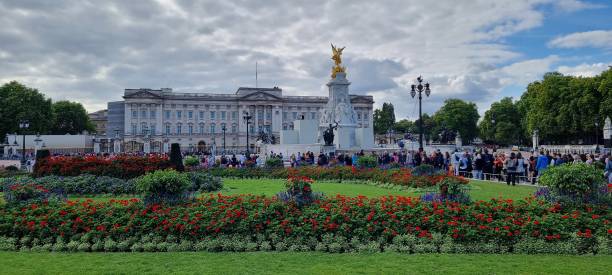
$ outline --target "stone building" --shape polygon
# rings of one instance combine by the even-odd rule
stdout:
[[[221,153],[225,142],[226,152],[240,152],[246,150],[247,122],[244,117],[247,113],[253,117],[249,123],[249,143],[253,152],[259,132],[271,133],[278,140],[280,130],[291,130],[296,119],[320,119],[320,110],[328,103],[328,97],[318,96],[285,96],[280,88],[260,88],[240,87],[234,94],[182,93],[173,92],[171,88],[153,89],[125,89],[124,101],[108,103],[108,119],[105,143],[116,137],[122,140],[122,151],[130,152],[138,151],[162,152],[167,150],[168,144],[179,143],[184,151],[207,152],[214,150]],[[373,127],[373,96],[350,95],[350,101],[356,113],[357,128]],[[112,146],[101,146],[112,150]]]
[[[107,127],[107,123],[108,119],[107,118],[108,112],[105,108],[105,110],[102,110],[91,113],[88,114],[90,121],[94,124],[95,128],[95,132],[97,135],[104,136],[106,135]]]

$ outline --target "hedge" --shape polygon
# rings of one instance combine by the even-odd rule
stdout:
[[[248,195],[233,196],[212,195],[193,203],[175,206],[154,205],[147,207],[138,200],[113,200],[99,204],[90,200],[53,204],[35,204],[19,207],[7,207],[0,209],[0,249],[71,251],[177,251],[188,250],[233,251],[274,250],[345,252],[358,251],[393,251],[413,253],[430,252],[460,253],[470,252],[503,253],[507,252],[572,254],[579,253],[609,253],[612,233],[608,208],[589,206],[578,209],[563,209],[559,206],[534,199],[516,202],[496,199],[468,204],[448,203],[426,203],[414,198],[394,196],[374,198],[339,196],[322,200],[301,208],[270,198]]]

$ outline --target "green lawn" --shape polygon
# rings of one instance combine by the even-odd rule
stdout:
[[[390,195],[417,196],[423,194],[413,190],[401,190],[389,189],[371,185],[352,183],[340,183],[328,181],[317,181],[313,186],[313,190],[317,192],[322,192],[329,196],[340,194],[351,196],[361,195],[371,197]],[[537,190],[532,186],[508,186],[504,184],[496,182],[480,181],[470,181],[471,188],[470,194],[474,200],[486,200],[499,197],[508,198],[516,200],[530,196]],[[223,194],[262,194],[268,196],[276,195],[283,188],[284,180],[276,179],[224,179],[224,187]]]
[[[472,254],[468,255],[456,254],[420,254],[410,255],[390,253],[370,254],[335,254],[310,252],[306,253],[285,252],[219,253],[196,252],[174,253],[76,253],[72,254],[58,253],[0,252],[2,267],[1,274],[127,274],[144,273],[167,274],[175,273],[188,274],[346,274],[362,273],[389,274],[609,274],[612,269],[612,256],[517,255]]]
[[[415,196],[420,196],[423,192],[414,189],[404,190],[400,190],[380,187],[361,183],[347,182],[341,183],[329,181],[316,181],[313,186],[313,190],[317,192],[322,192],[328,196],[334,196],[337,194],[341,194],[349,196],[356,196],[361,195],[369,197],[376,197],[390,195]],[[479,181],[471,180],[470,185],[471,189],[470,194],[473,200],[487,200],[500,197],[518,200],[532,195],[536,189],[532,186],[508,186],[505,184],[497,182]],[[250,194],[272,196],[281,191],[284,187],[284,180],[278,179],[224,179],[224,189],[220,192],[227,195],[240,194]],[[129,196],[115,197],[104,195],[105,196],[82,197],[71,195],[69,199],[85,199],[90,198],[95,201],[106,201],[112,199],[129,199]],[[3,200],[2,193],[0,193],[0,205],[3,204]]]

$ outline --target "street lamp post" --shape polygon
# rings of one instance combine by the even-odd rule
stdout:
[[[227,128],[226,128],[225,124],[223,124],[221,129],[223,133],[223,155],[227,154],[226,153],[226,132]]]
[[[26,162],[25,157],[25,132],[29,127],[29,122],[26,120],[24,120],[19,123],[19,128],[21,129],[22,133],[22,158],[21,162],[23,166]]]
[[[422,94],[424,91],[427,97],[429,96],[431,92],[429,83],[422,84],[423,80],[421,76],[420,75],[417,79],[418,84],[412,84],[411,87],[411,95],[413,99],[418,91],[419,109],[419,150],[422,151],[423,149],[423,137],[424,133],[423,132],[422,109]]]
[[[599,127],[598,118],[596,118],[595,123],[595,130],[596,142],[595,153],[599,153],[599,148],[598,143],[599,145],[599,138],[598,140],[599,136],[598,127]]]
[[[491,123],[493,130],[492,135],[492,139],[494,150],[495,148],[495,136],[496,130],[495,125],[496,121],[495,119],[495,115],[493,112],[491,115]]]
[[[253,117],[251,114],[250,116],[248,112],[244,112],[244,114],[243,118],[246,122],[246,134],[247,132],[246,139],[246,152],[247,158],[250,154],[249,153],[249,124],[252,122],[250,122]]]

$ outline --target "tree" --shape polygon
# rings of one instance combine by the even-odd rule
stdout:
[[[373,122],[374,126],[374,130],[375,134],[385,134],[388,130],[393,129],[395,123],[395,119],[394,108],[392,103],[383,103],[382,109],[376,109],[374,112]]]
[[[434,114],[433,119],[435,123],[435,127],[431,133],[434,139],[445,129],[455,132],[459,132],[463,140],[470,143],[478,134],[478,129],[477,124],[479,117],[476,105],[472,102],[468,102],[458,99],[447,99],[442,107]]]
[[[612,115],[612,69],[610,69],[597,76],[593,77],[583,77],[565,76],[557,72],[544,74],[543,80],[534,82],[529,85],[517,104],[518,111],[525,115],[521,122],[523,133],[531,135],[534,130],[538,130],[540,138],[543,144],[549,143],[556,144],[579,143],[595,143],[596,135],[601,136],[601,126],[606,116]],[[598,129],[595,125],[596,121],[600,125]]]
[[[19,122],[26,119],[29,123],[28,133],[47,133],[51,127],[52,123],[52,104],[50,99],[45,98],[45,96],[37,90],[26,86],[15,81],[13,81],[0,86],[0,137],[4,137],[8,133],[20,132],[19,126]]]
[[[482,120],[479,125],[480,137],[486,142],[494,142],[500,144],[507,145],[518,144],[524,137],[521,126],[522,116],[516,104],[513,103],[512,98],[506,97],[499,101],[492,103],[490,109],[486,111]]]
[[[424,141],[435,138],[434,137],[434,131],[437,127],[436,123],[433,118],[433,117],[426,113],[422,115],[423,123]],[[419,130],[418,126],[420,121],[418,118],[414,123],[411,133],[415,140],[418,140]]]
[[[403,120],[399,120],[394,126],[394,130],[399,133],[408,133],[408,132],[412,133],[416,133],[415,131],[416,127],[415,123],[411,121],[406,119],[401,119]]]
[[[52,134],[79,134],[86,130],[87,131],[92,132],[96,129],[91,122],[84,107],[79,102],[60,101],[53,103],[52,108],[54,115],[54,120],[52,130]]]

